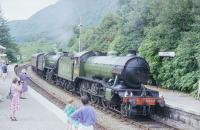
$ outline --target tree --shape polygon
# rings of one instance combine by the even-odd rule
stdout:
[[[149,62],[151,67],[151,71],[153,76],[160,85],[166,88],[172,89],[174,85],[174,79],[175,81],[175,89],[190,93],[196,91],[197,87],[197,82],[199,71],[199,61],[197,57],[199,51],[196,50],[200,49],[197,47],[200,42],[200,38],[199,33],[200,29],[199,22],[199,11],[198,13],[200,3],[196,5],[193,0],[172,0],[164,1],[161,0],[162,4],[161,3],[162,10],[159,10],[158,17],[156,17],[154,26],[148,27],[146,31],[146,35],[140,47],[140,52]],[[176,56],[174,60],[161,60],[158,56],[158,51],[168,51],[168,50],[176,52]]]
[[[1,11],[0,12],[0,45],[1,45],[7,48],[6,53],[8,57],[8,59],[12,61],[16,61],[16,59],[17,61],[16,56],[19,52],[17,45],[14,43],[13,42],[13,41],[10,35],[8,25],[7,27],[7,22],[3,17]]]
[[[200,34],[200,0],[119,0],[119,10],[115,13],[104,16],[100,24],[93,28],[83,31],[82,38],[85,50],[97,50],[105,52],[113,50],[117,51],[121,55],[126,55],[128,48],[134,48],[139,49],[139,54],[147,60],[151,69],[151,78],[150,83],[155,82],[166,88],[172,89],[174,85],[174,79],[175,81],[175,89],[190,93],[196,93],[197,85],[197,79],[200,78]],[[158,55],[158,51],[176,51],[176,58],[172,60],[167,59],[163,61]],[[69,46],[72,50],[76,50],[78,47],[78,39],[79,35],[77,30],[75,30],[75,34],[70,41]],[[173,73],[176,76],[172,76]]]

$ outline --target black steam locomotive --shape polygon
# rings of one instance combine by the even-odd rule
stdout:
[[[118,112],[125,116],[132,117],[136,115],[143,115],[145,116],[154,113],[157,109],[161,109],[163,107],[164,99],[159,97],[159,93],[156,91],[147,89],[144,85],[147,84],[150,72],[149,65],[145,60],[145,59],[136,55],[136,51],[132,50],[129,50],[129,54],[126,56],[122,56],[110,55],[106,56],[99,52],[92,51],[88,51],[82,52],[72,55],[65,53],[52,53],[43,54],[45,53],[34,54],[32,57],[32,67],[37,73],[50,82],[62,87],[66,90],[71,91],[77,93],[81,95],[86,95],[90,98],[92,102],[102,105],[103,107],[111,109]]]

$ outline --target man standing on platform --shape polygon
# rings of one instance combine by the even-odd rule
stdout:
[[[72,114],[71,117],[72,119],[78,121],[79,123],[78,130],[94,130],[94,127],[96,123],[96,116],[94,108],[89,104],[89,98],[86,96],[82,96],[81,99],[83,106],[81,107]]]

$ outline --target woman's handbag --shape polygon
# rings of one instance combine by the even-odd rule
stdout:
[[[10,99],[10,101],[13,97],[13,93],[12,95],[11,87],[8,95],[7,94],[7,99]]]

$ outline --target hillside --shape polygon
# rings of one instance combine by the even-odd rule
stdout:
[[[62,42],[66,42],[71,36],[73,31],[73,27],[79,24],[79,19],[81,15],[82,19],[82,23],[86,26],[93,26],[98,24],[102,16],[106,14],[107,13],[115,11],[117,8],[117,1],[119,0],[80,0],[76,1],[70,0],[60,0],[55,4],[47,7],[41,10],[28,19],[26,20],[17,21],[13,21],[9,22],[10,31],[12,36],[14,37],[17,42],[34,41],[39,39],[51,41]]]

